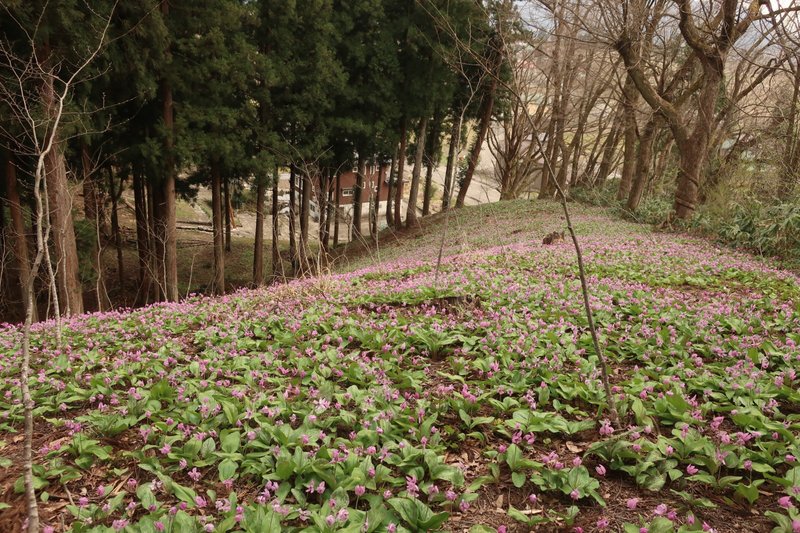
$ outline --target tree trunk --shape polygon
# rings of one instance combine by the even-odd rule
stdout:
[[[462,114],[457,114],[457,110],[453,108],[453,122],[450,134],[450,140],[444,180],[443,195],[441,207],[443,212],[449,208],[452,192],[454,171],[456,164],[458,149],[460,142],[460,135],[462,124]]]
[[[119,190],[116,190],[112,169],[111,166],[107,167],[108,173],[109,191],[112,203],[111,218],[111,227],[112,235],[116,251],[117,261],[117,268],[118,280],[120,289],[124,288],[124,261],[122,247],[122,242],[121,233],[118,216],[118,202],[123,189],[123,181],[120,182]]]
[[[272,274],[274,279],[285,277],[285,273],[283,269],[283,263],[280,254],[280,250],[279,239],[280,235],[279,206],[279,169],[276,164],[273,186],[272,187],[272,203],[271,207],[272,225],[272,244],[271,248],[272,254]]]
[[[157,212],[158,222],[161,227],[160,236],[163,240],[163,256],[158,258],[163,261],[165,299],[174,302],[178,301],[177,246],[176,215],[176,208],[174,138],[174,112],[172,87],[166,78],[162,78],[160,86],[165,134],[164,140],[165,162]],[[161,4],[162,16],[166,19],[169,14],[169,1],[162,0]]]
[[[427,138],[426,132],[427,132],[428,117],[426,116],[420,120],[419,127],[416,137],[416,147],[414,164],[412,172],[412,178],[410,186],[406,217],[406,226],[411,227],[417,223],[417,204],[419,189],[419,183],[423,164],[423,160]]]
[[[798,106],[800,106],[800,56],[795,60],[794,69],[792,98],[789,104],[790,110],[787,122],[786,140],[783,159],[783,166],[779,191],[779,197],[784,200],[789,198],[800,181],[800,131],[798,131]]]
[[[393,196],[393,189],[396,176],[397,167],[399,156],[398,157],[399,147],[397,147],[391,162],[390,170],[387,183],[387,188],[386,213],[385,212],[387,226],[391,226],[393,223],[392,202]]]
[[[62,312],[66,315],[82,314],[83,310],[82,288],[79,273],[79,265],[72,213],[71,195],[69,190],[62,141],[56,139],[52,148],[45,160],[47,190],[56,266],[56,278],[59,300]],[[52,77],[47,77],[43,87],[42,96],[48,112],[54,112],[55,96]]]
[[[407,138],[406,125],[406,120],[404,117],[401,127],[401,137],[398,152],[398,171],[395,182],[395,187],[394,214],[393,223],[394,227],[399,228],[402,226],[402,215],[401,211],[402,205],[404,170],[406,155]]]
[[[362,193],[364,188],[366,169],[366,160],[360,152],[358,156],[357,166],[356,181],[354,189],[353,200],[351,240],[359,241],[362,236],[361,222],[362,214]]]
[[[17,177],[15,161],[10,151],[6,151],[4,160],[5,172],[6,201],[8,205],[11,225],[10,232],[12,238],[17,276],[19,282],[23,305],[23,310],[27,315],[28,309],[28,298],[25,292],[30,279],[31,269],[27,237],[21,201],[18,189]],[[35,302],[31,309],[33,316],[33,321],[38,321],[38,312]]]
[[[220,162],[215,158],[210,161],[212,204],[213,257],[213,276],[211,284],[211,294],[218,295],[224,294],[225,290],[225,280],[224,269],[225,257],[223,228],[224,228],[222,203],[223,199],[223,189]]]
[[[302,188],[300,212],[301,213],[300,222],[299,263],[303,275],[310,273],[310,268],[308,256],[309,252],[309,239],[310,205],[312,182],[310,172],[305,168],[302,173]]]
[[[340,203],[341,185],[340,180],[341,172],[337,169],[335,188],[334,194],[335,198],[334,219],[333,247],[337,246],[339,241],[340,212]]]
[[[229,178],[227,176],[222,180],[223,185],[225,225],[225,241],[224,246],[226,252],[230,252],[232,244],[231,243],[232,233],[233,217],[232,204],[230,194]]]
[[[290,187],[289,210],[288,214],[289,218],[288,226],[289,236],[289,247],[292,270],[292,276],[296,275],[297,271],[297,246],[295,225],[296,188],[296,174],[295,167],[292,163],[290,166],[290,179],[289,183]]]
[[[721,67],[725,63],[721,61],[719,65],[709,64],[704,64],[704,83],[699,97],[697,109],[698,115],[697,122],[690,136],[678,144],[680,156],[679,170],[674,205],[674,216],[681,220],[687,220],[692,217],[697,206],[702,177],[706,165],[708,148],[714,122],[715,108],[717,103],[722,77]]]
[[[618,201],[625,200],[629,196],[634,176],[636,172],[636,160],[637,156],[636,147],[636,142],[637,138],[635,109],[637,98],[636,88],[631,78],[628,75],[623,90],[623,103],[624,109],[623,122],[624,126],[623,135],[624,145],[622,174],[616,197]]]
[[[642,198],[643,192],[652,169],[653,147],[657,131],[660,127],[660,122],[658,115],[654,115],[647,123],[640,139],[635,166],[635,172],[636,172],[627,202],[627,208],[631,211],[635,211],[638,207]]]
[[[385,173],[385,165],[381,163],[378,166],[378,172],[374,205],[374,214],[372,222],[371,235],[373,240],[377,239],[379,220],[380,197],[382,190],[382,182],[384,181]]]
[[[263,286],[264,276],[264,210],[266,184],[263,176],[257,179],[256,208],[256,223],[254,243],[253,262],[253,286]]]
[[[329,168],[326,176],[327,190],[326,189],[327,198],[326,204],[327,214],[325,220],[325,226],[323,244],[325,252],[328,252],[330,248],[331,226],[335,216],[335,210],[334,197],[335,191],[334,182],[335,178]]]
[[[443,118],[442,113],[437,111],[434,117],[434,121],[428,137],[426,149],[426,172],[423,196],[423,204],[422,215],[426,216],[430,215],[431,205],[433,190],[433,172],[439,148],[439,140]]]
[[[616,156],[617,144],[618,146],[620,127],[618,122],[614,124],[609,135],[605,140],[600,163],[597,174],[594,180],[595,186],[602,186],[605,182],[612,170],[612,166]]]
[[[100,218],[100,213],[102,209],[102,204],[99,200],[98,185],[89,151],[89,146],[83,139],[80,144],[80,148],[83,177],[84,214],[85,220],[92,226],[92,245],[90,250],[92,267],[96,277],[92,291],[91,289],[92,298],[96,303],[98,311],[105,311],[108,298],[105,292],[104,270],[101,256],[103,235],[101,231]]]
[[[149,238],[149,226],[147,214],[147,197],[145,185],[140,170],[134,166],[133,171],[133,182],[136,228],[137,236],[138,272],[139,289],[137,292],[137,303],[147,303],[152,289],[152,273],[150,269],[151,253],[151,244]]]
[[[491,84],[484,100],[477,137],[471,151],[465,175],[460,185],[456,203],[456,208],[463,208],[468,189],[477,166],[482,146],[487,134],[490,125],[494,103],[494,98],[497,82],[495,78],[492,78]]]

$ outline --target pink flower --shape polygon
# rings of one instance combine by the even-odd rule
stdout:
[[[599,518],[597,522],[597,528],[600,530],[604,530],[608,528],[609,524],[609,520],[606,518]]]
[[[168,444],[164,444],[164,445],[159,451],[164,455],[166,455],[170,453],[171,451],[171,446]]]
[[[580,499],[580,492],[577,490],[579,489],[573,489],[570,494],[570,496],[573,500],[577,500]]]
[[[692,475],[694,475],[699,471],[698,468],[691,464],[687,466],[686,469],[687,474]]]
[[[354,490],[355,494],[359,497],[364,495],[365,491],[365,487],[362,485],[357,485]]]
[[[200,480],[202,477],[202,473],[195,468],[193,468],[188,474],[188,475],[192,480],[196,482]]]
[[[654,514],[658,516],[662,516],[666,514],[668,510],[668,509],[667,505],[662,503],[657,506],[654,511]]]
[[[581,465],[582,463],[582,459],[579,457],[575,457],[572,462],[574,467],[577,467]]]
[[[596,473],[601,476],[605,476],[607,471],[606,472],[606,468],[602,465],[599,465],[595,467],[595,469]]]
[[[626,505],[629,510],[635,510],[639,502],[639,498],[631,498],[627,500]]]
[[[163,532],[165,530],[165,526],[164,523],[160,521],[156,521],[154,524],[154,528],[159,532]]]
[[[206,507],[207,503],[205,499],[204,498],[200,496],[196,496],[195,498],[195,502],[198,508],[202,508]]]
[[[788,509],[795,506],[794,505],[792,501],[790,496],[784,496],[780,498],[779,498],[778,502],[781,507],[787,509]]]

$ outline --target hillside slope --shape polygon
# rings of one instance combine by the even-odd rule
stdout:
[[[562,226],[557,204],[511,202],[465,209],[450,216],[441,269],[434,269],[444,226],[443,215],[370,251],[352,249],[336,261],[335,273],[262,290],[71,319],[65,326],[64,346],[56,348],[51,323],[35,326],[37,421],[35,451],[43,519],[57,531],[329,531],[497,531],[608,530],[690,531],[710,527],[720,531],[792,531],[800,485],[797,438],[800,433],[800,278],[760,261],[699,240],[649,232],[647,228],[609,219],[600,211],[576,206],[576,221],[590,275],[591,296],[625,427],[611,428],[582,308],[573,250],[568,242],[542,246],[542,236]],[[0,335],[0,500],[0,531],[18,531],[24,514],[22,498],[13,488],[20,475],[19,331],[5,326]]]

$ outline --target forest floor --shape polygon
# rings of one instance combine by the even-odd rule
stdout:
[[[429,531],[642,531],[790,531],[800,529],[800,449],[800,278],[769,263],[689,236],[651,232],[647,227],[610,219],[601,210],[575,205],[575,225],[584,249],[593,307],[621,421],[612,425],[582,305],[574,252],[569,241],[543,246],[541,237],[564,226],[557,203],[517,201],[473,207],[425,219],[419,229],[382,234],[377,247],[350,244],[321,276],[257,290],[244,290],[219,298],[192,297],[178,304],[160,304],[137,310],[80,316],[65,322],[62,346],[56,346],[53,322],[34,325],[35,471],[43,521],[58,531]],[[0,531],[19,532],[25,512],[20,489],[22,412],[19,395],[20,331],[7,325],[0,332]]]

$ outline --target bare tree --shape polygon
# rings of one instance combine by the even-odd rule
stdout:
[[[71,268],[77,268],[71,259],[62,257],[70,243],[74,246],[74,232],[71,226],[70,199],[66,193],[66,173],[63,156],[60,152],[60,128],[64,114],[64,107],[81,75],[98,56],[104,44],[111,19],[110,14],[104,23],[95,47],[86,51],[83,59],[65,77],[60,75],[59,64],[47,50],[40,50],[36,33],[26,35],[31,52],[28,57],[20,57],[13,52],[12,44],[4,40],[0,42],[0,58],[7,76],[0,80],[0,98],[12,111],[24,132],[28,146],[35,158],[34,181],[36,253],[26,280],[27,284],[24,291],[27,303],[22,339],[21,387],[24,410],[25,436],[23,454],[24,481],[28,518],[28,532],[39,532],[39,516],[32,471],[33,403],[29,387],[31,354],[31,325],[34,317],[35,297],[34,283],[42,263],[46,261],[48,269],[52,268],[47,244],[54,224],[60,235],[55,235],[55,251],[61,256],[57,258],[62,276],[68,276]],[[82,307],[75,295],[75,287],[65,282],[62,287],[69,311],[80,312]],[[48,201],[54,190],[64,196],[53,198],[59,225],[47,222],[53,214]],[[52,180],[54,186],[47,187]]]

